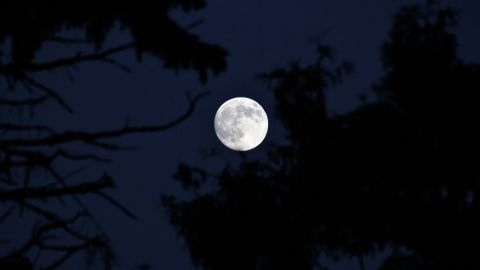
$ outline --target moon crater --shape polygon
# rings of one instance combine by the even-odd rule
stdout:
[[[238,97],[229,100],[222,104],[215,115],[214,126],[216,134],[219,139],[224,145],[233,150],[240,151],[245,151],[250,150],[258,146],[266,136],[268,128],[268,119],[266,114],[262,107],[255,101],[251,99],[242,97]]]

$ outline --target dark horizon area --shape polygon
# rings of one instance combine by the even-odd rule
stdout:
[[[477,90],[480,86],[480,32],[479,4],[472,1],[338,1],[265,1],[178,0],[154,4],[147,1],[111,3],[100,1],[87,5],[81,1],[63,2],[8,1],[0,7],[0,74],[2,78],[0,97],[0,269],[63,269],[86,269],[85,262],[95,269],[358,269],[362,270],[443,269],[478,269],[474,250],[467,249],[480,239],[475,227],[480,224],[479,167],[474,157],[478,149]],[[213,126],[214,113],[224,101],[237,96],[250,97],[263,106],[270,120],[266,139],[255,149],[242,153],[229,150],[218,141]]]

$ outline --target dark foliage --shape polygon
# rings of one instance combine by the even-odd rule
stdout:
[[[216,74],[224,70],[226,66],[225,57],[227,52],[220,47],[202,42],[196,35],[189,33],[189,26],[182,27],[169,17],[169,13],[172,9],[181,8],[186,12],[203,8],[206,3],[202,0],[139,1],[42,1],[25,0],[21,1],[4,1],[0,13],[0,42],[10,41],[10,62],[6,61],[6,56],[0,52],[0,65],[0,74],[10,75],[15,79],[22,79],[26,74],[45,70],[73,65],[84,61],[101,60],[107,62],[113,62],[109,55],[122,50],[134,48],[139,60],[145,52],[151,54],[163,60],[166,67],[177,70],[192,68],[197,71],[202,82],[206,82],[209,68]],[[74,54],[71,58],[59,59],[50,62],[40,63],[34,62],[36,53],[46,42],[51,42],[67,44],[95,44],[96,53],[87,55],[81,54]],[[101,50],[108,34],[117,26],[130,32],[133,38],[131,42],[106,51]],[[82,38],[67,38],[58,35],[64,30],[76,30],[85,32]]]
[[[290,145],[271,147],[269,162],[243,161],[238,168],[227,167],[213,179],[218,182],[218,191],[197,196],[191,200],[183,201],[165,195],[163,200],[169,211],[171,222],[185,239],[193,259],[202,269],[312,269],[321,262],[319,254],[335,258],[346,256],[357,256],[363,270],[363,256],[389,248],[395,251],[384,262],[381,270],[409,269],[478,269],[480,265],[474,248],[480,241],[479,161],[475,157],[480,150],[479,114],[480,65],[463,62],[456,54],[456,38],[451,32],[457,14],[450,8],[439,9],[430,5],[404,7],[395,16],[393,27],[383,47],[384,76],[374,87],[379,99],[343,116],[329,117],[326,112],[324,92],[351,68],[346,64],[331,65],[331,52],[320,45],[318,61],[306,67],[297,64],[262,75],[274,92],[276,99],[276,112],[287,129]],[[182,172],[176,178],[184,184],[198,183],[182,164]]]
[[[87,268],[112,269],[115,256],[108,236],[83,202],[84,195],[98,196],[116,207],[128,217],[135,219],[135,215],[106,192],[115,185],[113,180],[107,173],[95,179],[77,178],[79,172],[91,162],[104,163],[111,160],[99,155],[101,150],[112,151],[126,149],[108,140],[133,133],[160,132],[180,124],[192,114],[198,101],[205,93],[193,97],[187,95],[188,106],[183,114],[166,123],[150,126],[133,126],[127,125],[111,130],[93,132],[70,130],[61,130],[56,127],[34,124],[38,116],[33,112],[48,101],[54,101],[70,113],[74,111],[59,92],[37,78],[44,73],[59,69],[70,71],[85,62],[105,63],[130,72],[129,68],[115,59],[116,54],[132,50],[140,60],[145,53],[163,61],[165,67],[176,71],[190,69],[198,72],[199,80],[205,84],[210,70],[215,76],[226,68],[226,51],[219,46],[206,43],[190,31],[198,22],[182,27],[170,17],[170,11],[180,8],[187,12],[204,8],[204,0],[138,1],[1,1],[0,6],[0,75],[6,82],[0,94],[0,110],[21,114],[26,110],[32,114],[28,120],[2,115],[0,122],[0,225],[16,215],[23,217],[24,212],[35,215],[35,222],[31,222],[31,235],[22,243],[18,243],[18,239],[0,239],[0,269],[32,269],[32,262],[35,269],[61,269],[69,259],[79,254],[84,254]],[[70,57],[60,57],[50,53],[49,59],[40,61],[37,56],[43,47],[54,44],[73,50]],[[105,49],[105,41],[109,33],[122,30],[129,31],[132,41]],[[73,171],[64,172],[65,165],[81,167]],[[37,261],[45,252],[49,259]],[[148,269],[148,263],[140,267]]]

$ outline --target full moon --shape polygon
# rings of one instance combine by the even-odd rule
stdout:
[[[268,127],[268,118],[263,108],[255,101],[251,99],[243,97],[239,97],[228,100],[220,106],[215,115],[214,124],[215,131],[217,136],[222,143],[229,148],[236,151],[248,151],[258,146],[264,139],[267,133]]]

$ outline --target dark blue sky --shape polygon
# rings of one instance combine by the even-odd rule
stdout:
[[[309,37],[320,35],[324,41],[334,47],[336,57],[354,62],[355,72],[345,83],[328,93],[331,113],[343,113],[358,105],[357,96],[368,91],[381,74],[379,49],[391,25],[392,16],[399,6],[419,1],[346,0],[328,1],[245,0],[241,1],[208,0],[206,10],[192,14],[172,13],[184,26],[198,19],[205,19],[204,23],[193,29],[202,39],[219,44],[229,50],[228,69],[217,78],[210,78],[208,85],[200,85],[194,72],[182,72],[178,74],[162,68],[162,63],[147,56],[142,63],[136,63],[132,52],[123,54],[117,58],[133,68],[133,74],[95,64],[84,64],[74,74],[76,79],[70,83],[63,71],[43,76],[42,80],[61,92],[76,111],[74,115],[65,114],[54,104],[37,113],[38,119],[63,129],[103,130],[122,126],[127,117],[132,125],[147,125],[165,122],[183,112],[187,105],[184,93],[187,89],[195,94],[208,89],[211,95],[200,102],[198,109],[187,122],[163,133],[123,137],[119,142],[138,147],[132,151],[106,154],[114,159],[112,164],[91,167],[84,175],[96,175],[104,170],[112,174],[118,187],[110,193],[126,205],[140,218],[133,222],[109,204],[92,197],[87,202],[113,240],[121,269],[131,269],[136,263],[149,262],[157,269],[194,269],[183,241],[169,224],[160,202],[160,194],[182,192],[171,176],[180,161],[216,168],[226,161],[235,162],[239,155],[223,147],[216,138],[213,128],[213,118],[216,110],[223,101],[236,96],[245,96],[255,99],[267,110],[271,126],[265,142],[281,141],[283,135],[280,125],[273,118],[273,100],[270,92],[254,78],[256,74],[267,71],[293,60],[308,62],[314,55],[314,46],[308,42]],[[460,56],[469,61],[480,62],[480,19],[478,15],[480,3],[470,0],[452,1],[441,1],[450,3],[461,10],[458,30]],[[222,148],[222,157],[204,161],[201,151],[212,147]],[[47,46],[40,57],[58,57],[67,50]],[[118,44],[130,37],[126,34],[118,32],[110,36],[106,46]],[[248,158],[261,157],[265,150],[265,144],[246,154]]]

